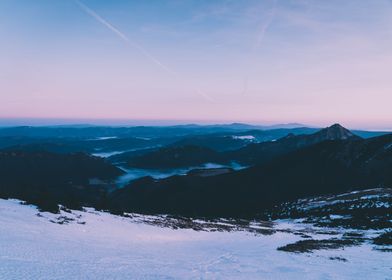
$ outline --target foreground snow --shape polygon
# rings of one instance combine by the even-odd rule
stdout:
[[[292,229],[307,226],[287,221],[280,221],[274,227],[279,231],[268,235],[256,234],[245,231],[219,232],[197,231],[190,229],[179,229],[175,230],[142,223],[143,217],[126,218],[89,210],[83,212],[61,213],[74,220],[67,223],[67,219],[48,213],[39,213],[34,206],[21,205],[17,200],[0,200],[0,279],[392,279],[392,254],[375,250],[371,244],[365,244],[360,246],[302,254],[289,253],[277,250],[278,247],[301,240],[301,236],[291,233]],[[312,237],[316,239],[325,238],[325,234],[313,232]]]

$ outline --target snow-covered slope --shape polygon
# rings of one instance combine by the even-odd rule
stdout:
[[[23,205],[14,200],[0,200],[0,279],[238,279],[392,279],[392,253],[377,251],[369,241],[360,245],[331,250],[317,250],[312,253],[291,253],[276,249],[281,246],[311,237],[315,240],[329,238],[333,235],[341,237],[343,233],[336,229],[334,233],[287,220],[271,224],[251,223],[246,227],[238,227],[232,231],[223,230],[231,225],[230,221],[214,222],[216,227],[209,226],[207,230],[163,227],[157,221],[171,218],[134,215],[122,217],[92,210],[63,212],[59,215],[38,212],[34,206]],[[196,225],[209,224],[204,221],[195,221]],[[266,230],[255,231],[251,228]],[[369,231],[370,235],[376,233]]]

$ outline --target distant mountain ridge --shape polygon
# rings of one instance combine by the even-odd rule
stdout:
[[[167,136],[172,132],[181,134],[186,130],[174,128],[164,129],[156,131],[150,128],[137,128],[136,130],[157,135],[164,134],[154,140],[137,137],[117,137],[110,128],[106,138],[83,138],[93,132],[89,131],[81,132],[82,138],[40,138],[27,139],[23,136],[8,136],[0,137],[6,147],[18,140],[20,145],[0,151],[0,197],[22,199],[46,209],[56,210],[60,204],[70,207],[90,206],[115,212],[165,213],[195,216],[217,216],[238,217],[259,215],[265,213],[272,213],[276,205],[306,197],[341,193],[355,189],[392,187],[392,134],[365,139],[337,124],[324,129],[318,130],[312,133],[306,128],[304,134],[289,134],[278,139],[259,143],[253,143],[236,150],[219,152],[204,146],[190,145],[174,145],[179,138]],[[126,148],[131,143],[134,148],[138,146],[144,150],[131,150],[133,164],[156,168],[202,165],[205,162],[227,163],[233,161],[238,161],[249,167],[238,171],[227,168],[217,168],[210,170],[197,169],[183,176],[178,175],[162,179],[147,177],[133,181],[122,189],[115,189],[114,181],[125,172],[103,159],[83,153],[67,153],[87,143],[87,149],[95,150],[100,149]],[[242,139],[250,139],[249,131],[229,131],[225,130],[222,137],[234,137],[243,136]],[[265,131],[253,131],[263,137]],[[221,133],[214,131],[214,138]],[[154,147],[148,147],[149,143],[154,143]],[[190,140],[199,139],[193,135]],[[282,129],[279,133],[290,131]],[[53,149],[53,153],[44,150]]]
[[[167,137],[191,135],[198,135],[225,132],[237,132],[253,130],[258,130],[262,131],[278,129],[296,129],[307,128],[316,131],[320,128],[310,127],[305,125],[293,123],[294,124],[262,125],[257,125],[238,123],[231,124],[199,125],[199,124],[159,126],[137,126],[125,125],[121,126],[87,125],[68,125],[28,126],[12,126],[0,127],[0,137],[18,136],[40,138],[88,138],[101,137],[116,136],[120,138],[127,137]],[[378,136],[381,134],[388,134],[388,132],[377,131],[367,131],[355,130],[358,135],[366,137]]]
[[[151,152],[134,157],[130,157],[127,161],[127,165],[132,167],[147,168],[168,168],[177,167],[196,166],[205,163],[227,164],[233,161],[246,165],[250,165],[259,164],[280,155],[288,153],[300,148],[312,145],[327,140],[358,140],[362,139],[338,124],[334,125],[311,134],[304,134],[298,135],[290,134],[275,141],[270,141],[258,143],[253,143],[249,140],[248,143],[252,143],[245,146],[243,142],[239,149],[230,151],[217,152],[205,147],[200,146],[192,145],[195,141],[202,144],[209,140],[217,140],[221,144],[228,141],[234,141],[224,137],[221,139],[216,137],[208,138],[199,137],[199,138],[184,139],[167,147],[161,148]],[[179,146],[180,142],[185,145]]]
[[[298,149],[279,156],[274,157],[258,165],[246,169],[212,177],[182,176],[175,176],[159,180],[152,179],[147,177],[133,182],[128,186],[112,193],[109,199],[111,207],[117,211],[132,211],[148,213],[165,213],[202,216],[250,216],[259,214],[268,209],[273,209],[274,205],[287,201],[291,201],[304,197],[345,192],[355,189],[362,189],[376,187],[392,187],[392,134],[369,139],[362,139],[335,125],[309,138],[303,138],[305,143],[311,143],[324,137],[328,139],[318,143],[305,146],[299,145]],[[291,141],[292,137],[287,137],[281,141]]]
[[[263,163],[275,157],[312,145],[329,140],[359,140],[363,138],[355,135],[345,128],[338,124],[333,125],[311,134],[296,135],[290,134],[275,141],[264,142],[249,145],[236,151],[229,153],[228,157],[241,163],[251,165]]]

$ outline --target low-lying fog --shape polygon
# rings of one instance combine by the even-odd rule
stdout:
[[[146,176],[150,176],[156,179],[160,179],[168,177],[175,175],[183,175],[187,174],[191,170],[200,168],[204,169],[223,168],[231,168],[235,170],[240,170],[246,167],[234,162],[233,162],[229,165],[224,165],[212,163],[207,163],[203,165],[183,168],[171,169],[149,169],[133,168],[129,168],[119,167],[127,173],[121,176],[117,179],[116,184],[122,187],[129,183],[131,181]]]

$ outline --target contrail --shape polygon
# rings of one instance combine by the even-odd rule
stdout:
[[[215,101],[212,97],[203,91],[199,89],[195,91],[197,92],[197,94],[202,97],[206,100],[212,103]]]
[[[165,71],[177,77],[181,76],[177,72],[171,69],[162,63],[140,45],[134,42],[127,36],[117,28],[98,14],[93,10],[78,0],[73,0],[81,9],[100,23],[106,27],[121,39],[128,45],[136,49],[144,55],[148,59]],[[200,97],[209,102],[214,102],[214,99],[202,90],[197,88],[195,91]]]
[[[274,0],[273,2],[273,6],[268,16],[268,17],[262,25],[259,33],[258,34],[256,42],[254,46],[253,51],[259,49],[263,41],[267,31],[275,17],[276,13],[277,3],[278,0]],[[246,94],[248,90],[249,74],[245,76],[244,81],[244,85],[242,93],[244,95]]]
[[[243,84],[243,88],[242,95],[246,95],[246,94],[248,90],[248,85],[249,75],[247,75],[244,79]]]
[[[177,75],[177,73],[166,66],[157,59],[146,50],[140,45],[133,42],[122,32],[117,28],[94,11],[78,0],[74,0],[75,2],[82,10],[95,19],[110,30],[120,38],[126,43],[139,51],[147,58],[154,63],[167,72],[171,74]]]
[[[274,3],[274,5],[267,19],[263,24],[261,27],[257,40],[255,47],[255,49],[258,49],[260,47],[263,40],[267,31],[271,24],[275,16],[276,12],[276,10],[277,0],[275,0]]]

